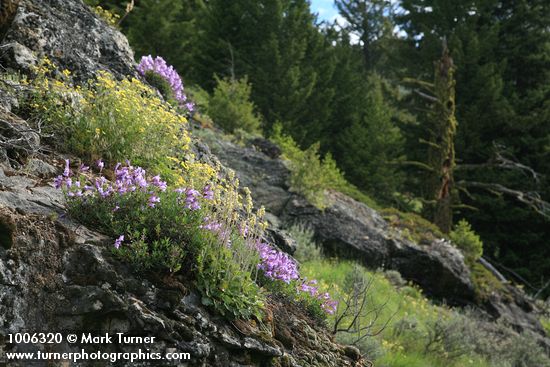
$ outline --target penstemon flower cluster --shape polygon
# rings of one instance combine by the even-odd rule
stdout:
[[[194,106],[192,102],[187,102],[187,96],[186,96],[181,78],[175,69],[165,61],[162,57],[158,56],[154,58],[150,55],[142,57],[140,62],[137,67],[138,71],[143,75],[148,71],[153,71],[159,75],[169,83],[174,94],[176,100],[188,110],[193,111]]]
[[[306,293],[310,295],[310,296],[319,300],[321,304],[321,308],[328,314],[333,314],[336,312],[338,303],[337,301],[331,299],[330,294],[326,292],[320,292],[316,280],[310,280],[304,279],[302,283],[297,287],[297,291]]]
[[[80,166],[77,173],[73,173],[70,167],[70,161],[66,159],[63,173],[54,179],[54,186],[58,189],[63,189],[68,199],[73,200],[84,201],[92,199],[107,203],[114,216],[124,205],[123,198],[133,195],[138,195],[142,203],[141,210],[153,210],[161,201],[162,193],[167,192],[168,188],[167,183],[158,176],[148,177],[146,172],[143,168],[131,165],[128,160],[125,165],[118,163],[114,168],[114,181],[110,181],[103,175],[93,178],[87,178],[85,174],[89,171],[90,167],[84,165]],[[331,299],[329,293],[321,293],[316,285],[316,280],[309,281],[300,278],[297,263],[287,254],[274,248],[251,233],[246,223],[242,223],[237,227],[240,235],[252,249],[258,253],[260,262],[256,266],[267,278],[273,281],[281,281],[289,284],[294,281],[300,282],[296,289],[298,293],[304,293],[319,301],[321,307],[326,313],[331,314],[335,312],[337,303]],[[195,212],[201,209],[203,203],[213,204],[215,196],[212,186],[208,183],[201,191],[191,188],[178,188],[172,191],[176,194],[177,203],[184,211]],[[221,242],[231,249],[231,229],[227,223],[222,223],[213,215],[205,215],[199,228],[216,234]],[[119,250],[124,244],[126,235],[122,234],[114,241],[114,247]],[[101,174],[105,167],[104,161],[98,160],[96,164],[97,169]]]
[[[266,243],[260,242],[258,245],[258,249],[261,261],[261,262],[257,267],[263,271],[265,276],[274,280],[281,280],[288,284],[293,280],[299,279],[299,275],[296,262],[287,254],[281,251],[275,249]]]
[[[110,183],[104,176],[97,177],[92,183],[83,185],[81,181],[84,177],[81,175],[75,180],[73,180],[74,175],[70,169],[70,162],[67,158],[63,174],[54,179],[54,186],[58,189],[65,189],[68,197],[83,197],[87,194],[93,196],[98,196],[104,199],[116,195],[122,195],[135,192],[149,193],[148,206],[153,207],[160,201],[157,195],[159,191],[164,192],[167,187],[166,182],[161,180],[159,175],[148,180],[146,177],[146,171],[140,167],[132,167],[128,161],[125,167],[119,162],[114,169],[115,181]],[[89,170],[89,166],[81,165],[79,170],[80,175]],[[101,160],[97,162],[97,166],[101,172],[105,164]]]
[[[258,249],[260,256],[260,263],[257,267],[263,271],[265,276],[272,280],[281,280],[288,284],[295,280],[300,280],[300,276],[296,262],[287,254],[274,248],[266,243],[258,242]],[[311,297],[318,300],[322,309],[329,314],[334,314],[337,308],[338,302],[331,299],[329,293],[322,293],[317,286],[317,280],[306,281],[308,279],[303,279],[296,289],[298,293],[306,293]]]
[[[68,199],[86,200],[90,198],[98,198],[104,200],[115,198],[112,213],[120,210],[116,198],[136,193],[140,193],[147,196],[147,202],[142,209],[153,208],[160,203],[161,199],[159,195],[167,190],[167,184],[159,175],[149,178],[143,168],[132,166],[128,160],[125,166],[118,162],[114,169],[115,182],[110,182],[106,177],[101,176],[89,181],[82,175],[91,168],[82,164],[78,170],[78,174],[74,174],[70,168],[70,161],[66,159],[63,173],[54,179],[55,188],[64,190]],[[184,208],[194,211],[201,209],[199,198],[209,199],[212,197],[210,185],[206,185],[204,195],[191,188],[179,188],[173,191],[179,194],[178,200],[183,203]],[[115,242],[115,246],[118,250],[124,240],[124,235],[120,235]],[[100,173],[103,171],[105,165],[103,161],[99,160],[95,163]]]

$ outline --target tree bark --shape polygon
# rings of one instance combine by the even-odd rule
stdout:
[[[444,44],[443,53],[441,59],[435,62],[434,88],[436,100],[433,104],[433,108],[430,121],[432,134],[428,150],[428,165],[434,169],[429,173],[428,184],[429,202],[433,203],[430,216],[443,233],[447,233],[451,231],[453,219],[452,210],[454,191],[455,149],[454,145],[457,123],[455,116],[455,81],[453,76],[454,66],[448,48]]]

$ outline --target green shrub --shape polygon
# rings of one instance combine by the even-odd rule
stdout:
[[[424,351],[424,355],[435,355],[450,361],[455,360],[465,355],[469,355],[473,352],[476,341],[475,335],[476,325],[458,314],[453,314],[449,317],[443,317],[427,323],[427,333],[425,338]]]
[[[480,238],[472,229],[470,225],[466,220],[462,219],[456,226],[455,224],[454,230],[450,234],[450,238],[453,243],[454,244],[463,251],[467,261],[471,264],[478,260],[482,256],[483,252],[483,244]]]
[[[296,240],[297,246],[295,253],[293,255],[298,261],[302,262],[318,260],[322,259],[321,249],[317,243],[313,240],[314,233],[312,229],[307,227],[302,224],[293,224],[288,230],[291,236]]]
[[[232,319],[237,318],[249,319],[253,317],[261,319],[265,300],[265,296],[254,280],[256,276],[256,266],[259,262],[257,252],[238,236],[233,233],[230,248],[219,244],[219,241],[215,238],[205,242],[198,252],[197,263],[197,285],[203,296],[202,303],[207,306],[212,306],[223,315]]]
[[[291,174],[290,183],[291,189],[303,195],[312,204],[321,209],[325,208],[330,204],[325,190],[332,189],[337,190],[347,194],[352,194],[356,196],[361,196],[359,190],[347,182],[330,154],[328,154],[323,158],[320,157],[319,150],[320,146],[319,143],[314,144],[305,150],[301,150],[293,139],[289,136],[282,133],[282,124],[276,124],[273,129],[271,140],[280,146],[284,157],[289,160]]]
[[[319,208],[323,209],[330,204],[325,192],[328,188],[341,192],[370,207],[376,209],[380,208],[376,202],[355,186],[347,182],[330,153],[321,159],[319,152],[320,144],[314,144],[304,151],[300,149],[294,140],[288,135],[282,134],[282,124],[276,123],[273,128],[271,140],[281,148],[284,157],[289,160],[291,173],[291,186],[298,192],[305,196],[308,201]]]
[[[256,114],[254,105],[250,100],[251,87],[246,78],[238,80],[224,79],[220,79],[216,76],[217,85],[209,99],[208,104],[207,113],[214,121],[217,124],[227,131],[232,132],[239,128],[245,131],[252,133],[259,132],[261,125],[260,117]]]

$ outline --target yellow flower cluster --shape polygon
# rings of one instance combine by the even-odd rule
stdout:
[[[93,8],[94,12],[100,17],[105,20],[108,24],[112,26],[116,26],[121,16],[117,14],[105,9],[100,6],[95,6],[97,7]]]
[[[52,131],[63,132],[63,148],[87,159],[106,159],[114,162],[129,159],[134,163],[143,165],[168,175],[167,179],[175,179],[170,168],[175,166],[168,157],[175,156],[187,158],[191,156],[189,146],[190,138],[186,129],[187,120],[170,106],[162,101],[152,89],[135,78],[118,80],[108,72],[99,72],[95,79],[82,86],[73,86],[70,80],[71,73],[67,70],[56,72],[56,66],[46,57],[34,70],[36,76],[31,83],[35,92],[29,106],[47,122]],[[187,171],[208,171],[200,164],[190,164],[187,160]]]

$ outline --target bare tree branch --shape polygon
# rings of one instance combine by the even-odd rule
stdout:
[[[431,102],[436,103],[440,101],[435,97],[431,95],[429,95],[423,92],[418,89],[414,89],[413,91],[418,95],[423,98]]]
[[[502,151],[504,147],[494,142],[495,151],[495,155],[488,162],[477,164],[460,164],[456,166],[456,170],[472,170],[490,168],[499,168],[520,171],[525,173],[529,176],[531,176],[538,184],[540,175],[533,168],[521,163],[516,159],[512,159],[505,157]]]
[[[525,204],[539,214],[546,218],[550,218],[550,203],[542,199],[537,192],[528,192],[511,189],[500,184],[496,183],[487,183],[468,181],[464,180],[457,182],[457,185],[465,187],[471,187],[484,189],[497,195],[503,194],[511,197]]]

